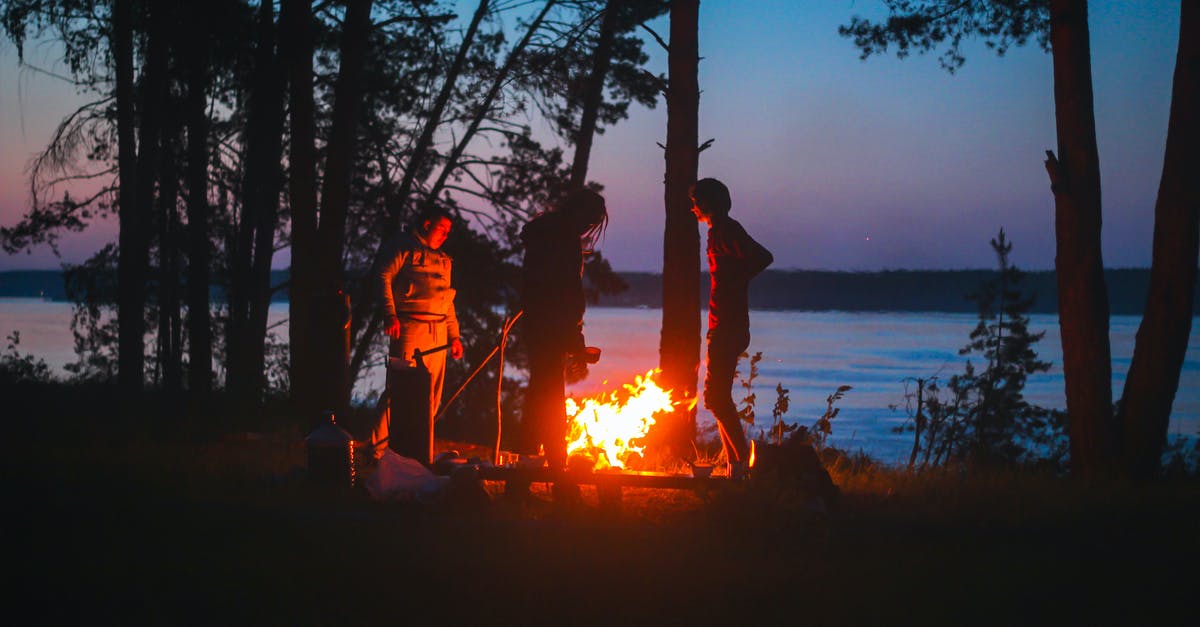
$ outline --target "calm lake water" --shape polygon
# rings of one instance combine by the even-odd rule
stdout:
[[[836,405],[842,410],[833,423],[832,443],[853,450],[861,449],[887,462],[904,460],[911,445],[911,436],[891,433],[891,429],[908,419],[903,409],[906,378],[938,376],[943,381],[960,371],[968,358],[957,355],[978,320],[969,314],[804,312],[798,311],[756,311],[751,314],[752,352],[763,352],[756,383],[758,426],[769,428],[778,383],[790,391],[791,408],[785,420],[809,425],[825,411],[825,399],[841,384],[853,387]],[[585,318],[585,335],[589,344],[603,349],[602,361],[591,367],[589,378],[570,387],[577,396],[612,390],[656,366],[661,311],[656,309],[591,308]],[[0,332],[5,336],[20,331],[20,351],[40,357],[61,374],[63,365],[74,361],[69,304],[35,299],[0,299]],[[1033,315],[1030,329],[1047,333],[1037,347],[1040,357],[1053,363],[1051,371],[1030,378],[1025,392],[1029,401],[1056,409],[1065,407],[1057,320],[1054,315]],[[1194,436],[1200,433],[1200,343],[1193,332],[1170,424],[1171,435]],[[1111,321],[1114,391],[1119,396],[1132,353],[1139,316],[1114,316]],[[356,386],[356,395],[365,395],[382,387],[383,369],[376,366]],[[286,324],[286,304],[272,304],[271,321]],[[700,424],[712,424],[711,414],[700,408]],[[464,338],[491,345],[499,338]],[[286,325],[274,330],[286,338]],[[740,388],[735,388],[735,400],[745,395]],[[447,381],[447,388],[454,390],[458,382]]]

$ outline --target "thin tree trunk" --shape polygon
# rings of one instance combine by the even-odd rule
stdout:
[[[192,396],[203,399],[212,391],[212,341],[209,291],[210,273],[208,182],[208,141],[209,123],[207,109],[208,69],[208,32],[206,11],[193,8],[188,29],[187,51],[185,56],[187,67],[187,94],[184,106],[187,130],[187,214],[188,218],[187,321],[189,356],[188,383]]]
[[[470,23],[433,106],[428,115],[417,142],[413,150],[399,186],[389,203],[390,228],[394,230],[399,228],[402,221],[402,212],[408,204],[408,199],[417,176],[423,167],[427,155],[432,145],[434,135],[441,122],[441,118],[453,92],[471,46],[474,42],[478,27],[488,10],[489,0],[480,0]]]
[[[262,169],[261,183],[256,195],[261,203],[255,237],[250,303],[248,344],[251,351],[247,363],[256,385],[250,392],[256,400],[260,398],[266,386],[265,355],[269,308],[273,290],[270,282],[283,178],[282,166],[285,84],[276,50],[277,30],[271,8],[263,10],[261,25],[264,44],[262,62],[269,67],[269,73],[264,78],[264,92],[261,96],[266,119],[263,124]]]
[[[165,108],[167,119],[164,124],[163,156],[158,201],[158,309],[158,325],[159,361],[163,374],[162,385],[169,398],[175,398],[182,390],[182,367],[178,325],[180,304],[179,297],[178,246],[176,241],[177,209],[179,182],[177,166],[179,153],[171,148],[179,136],[179,125],[173,113],[175,106],[169,106]]]
[[[317,319],[313,334],[317,339],[318,361],[321,372],[317,399],[320,405],[317,409],[329,409],[340,413],[349,403],[350,383],[348,379],[348,331],[345,327],[349,314],[345,309],[343,258],[345,243],[345,227],[349,201],[351,172],[354,163],[358,116],[367,41],[370,32],[372,0],[353,0],[348,5],[343,28],[339,72],[335,87],[332,120],[321,193],[321,214],[317,235],[316,300]]]
[[[169,320],[173,353],[170,358],[168,380],[174,381],[175,389],[182,389],[183,367],[182,361],[183,333],[181,298],[181,239],[182,227],[177,205],[170,214],[169,240],[172,248],[169,258],[173,289],[170,295]]]
[[[280,165],[282,154],[283,98],[284,84],[281,77],[275,52],[275,28],[272,2],[260,4],[254,72],[250,98],[250,112],[245,135],[246,148],[242,211],[232,263],[228,343],[228,388],[233,396],[244,401],[258,401],[264,387],[264,347],[270,292],[270,266],[274,250],[274,241],[281,181]]]
[[[917,381],[918,388],[917,395],[917,410],[914,419],[915,432],[914,433],[914,440],[907,466],[908,470],[913,470],[916,460],[921,448],[920,444],[922,435],[924,434],[925,418],[923,413],[924,405],[924,388],[926,380],[918,378]]]
[[[523,37],[510,52],[488,92],[479,104],[476,115],[458,142],[454,147],[436,181],[426,196],[426,204],[433,204],[448,180],[449,176],[458,166],[458,161],[480,126],[489,113],[496,98],[524,50],[532,39],[552,7],[556,4],[555,0],[548,0],[541,11],[531,23]]]
[[[670,12],[670,46],[668,57],[667,122],[665,188],[664,192],[665,218],[663,270],[663,306],[660,345],[660,360],[665,386],[696,399],[701,337],[700,294],[700,242],[697,222],[691,211],[689,187],[696,181],[699,151],[697,143],[699,95],[698,78],[698,34],[699,0],[672,0]],[[695,408],[676,411],[670,420],[667,443],[676,455],[685,456],[695,435]]]
[[[1181,25],[1163,170],[1156,202],[1152,265],[1149,292],[1124,390],[1119,419],[1126,472],[1138,479],[1153,478],[1159,471],[1168,428],[1170,413],[1190,335],[1200,239],[1200,182],[1195,165],[1200,158],[1200,118],[1200,0],[1182,0]]]
[[[291,214],[291,264],[289,280],[289,332],[291,397],[297,407],[311,409],[315,390],[316,370],[311,332],[313,314],[312,297],[315,273],[317,216],[314,83],[313,61],[314,39],[313,17],[310,0],[283,0],[281,4],[281,57],[286,59],[290,109],[289,199]]]
[[[155,209],[155,193],[160,173],[161,115],[165,108],[167,92],[167,42],[170,35],[167,30],[170,24],[166,3],[148,5],[149,21],[147,36],[147,49],[142,80],[136,194],[138,213],[142,217],[144,238],[141,244],[143,248],[139,253],[146,261],[147,273],[149,269],[149,248]]]
[[[1046,164],[1055,198],[1057,248],[1055,262],[1067,408],[1070,430],[1072,471],[1077,475],[1092,478],[1111,473],[1114,427],[1112,408],[1111,357],[1109,338],[1109,312],[1101,251],[1101,190],[1094,116],[1086,0],[1051,0],[1051,38],[1053,58],[1058,157],[1050,154]]]
[[[575,139],[575,149],[569,185],[573,188],[580,188],[585,186],[591,151],[598,120],[599,108],[603,101],[604,88],[612,58],[612,48],[621,8],[622,0],[609,0],[606,6],[604,16],[601,22],[596,47],[593,53],[593,66],[586,93],[584,97],[579,129]]]
[[[144,223],[136,200],[137,158],[135,123],[132,5],[132,0],[114,0],[113,10],[112,45],[115,67],[115,90],[117,113],[119,185],[118,200],[119,240],[118,273],[118,383],[125,399],[132,399],[142,392],[144,377],[144,311],[146,265]]]

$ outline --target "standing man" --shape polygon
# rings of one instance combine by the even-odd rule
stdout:
[[[385,332],[390,338],[388,373],[388,388],[392,388],[394,367],[418,367],[413,355],[417,349],[423,352],[449,345],[450,356],[457,360],[464,355],[454,303],[455,291],[451,286],[452,258],[441,249],[452,228],[452,219],[444,210],[433,208],[423,212],[412,227],[383,243],[373,276],[385,319]],[[430,374],[429,406],[430,452],[432,456],[432,420],[440,406],[446,362],[446,350],[422,356],[421,361]],[[386,390],[381,400],[379,419],[371,434],[371,441],[376,459],[381,457],[388,444],[391,416],[390,398]],[[430,463],[429,458],[418,461]]]
[[[711,282],[708,319],[706,372],[703,392],[705,407],[712,411],[718,423],[723,448],[729,461],[730,478],[743,478],[747,470],[749,451],[739,413],[732,398],[732,384],[739,356],[748,348],[750,342],[748,292],[749,282],[773,262],[772,254],[748,235],[740,223],[730,218],[731,200],[728,188],[717,179],[708,178],[697,181],[691,188],[692,210],[699,222],[709,225],[706,248]]]

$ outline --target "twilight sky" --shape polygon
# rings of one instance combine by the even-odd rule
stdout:
[[[835,31],[853,15],[883,16],[882,2],[875,0],[704,0],[701,5],[700,140],[716,139],[701,156],[699,175],[723,179],[732,190],[734,217],[776,255],[775,268],[855,270],[991,267],[995,261],[987,242],[1003,226],[1014,244],[1013,261],[1024,269],[1053,268],[1053,203],[1042,162],[1045,149],[1056,149],[1050,56],[1034,46],[1011,50],[1000,59],[977,42],[967,46],[967,64],[952,76],[940,68],[935,55],[859,60],[856,49]],[[1103,183],[1105,264],[1109,267],[1149,266],[1154,202],[1161,169],[1179,24],[1179,0],[1096,0],[1089,3],[1095,102]],[[612,220],[602,250],[617,270],[661,270],[663,154],[655,142],[665,142],[666,105],[654,109],[634,108],[629,119],[596,139],[589,177],[604,185]],[[81,101],[71,86],[17,66],[14,46],[0,41],[0,225],[13,225],[29,203],[24,164],[47,142],[57,122]],[[62,261],[79,262],[116,235],[113,225],[100,225],[64,241]],[[60,262],[45,248],[28,255],[0,256],[0,269],[57,268]],[[26,49],[29,62],[61,72],[53,45]],[[666,73],[666,54],[651,41],[652,71]],[[666,38],[669,31],[664,17],[651,26]]]

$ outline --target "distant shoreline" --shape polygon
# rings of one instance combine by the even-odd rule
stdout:
[[[990,270],[898,270],[870,272],[809,270],[767,270],[751,284],[750,308],[758,310],[838,311],[856,312],[881,311],[973,313],[977,307],[966,297],[996,273]],[[61,270],[13,270],[0,272],[0,297],[42,298],[54,301],[66,301]],[[1149,269],[1111,269],[1105,271],[1111,313],[1115,315],[1139,315],[1143,310],[1149,282]],[[630,288],[619,294],[602,296],[594,306],[661,308],[661,274],[646,272],[618,272]],[[1055,276],[1053,271],[1027,271],[1025,287],[1034,294],[1032,313],[1057,313]],[[701,303],[707,302],[708,273],[702,273],[699,284]],[[278,285],[287,280],[287,270],[272,271],[272,284]],[[287,293],[281,290],[273,301],[286,303]],[[1198,290],[1195,309],[1200,312],[1200,294]]]

